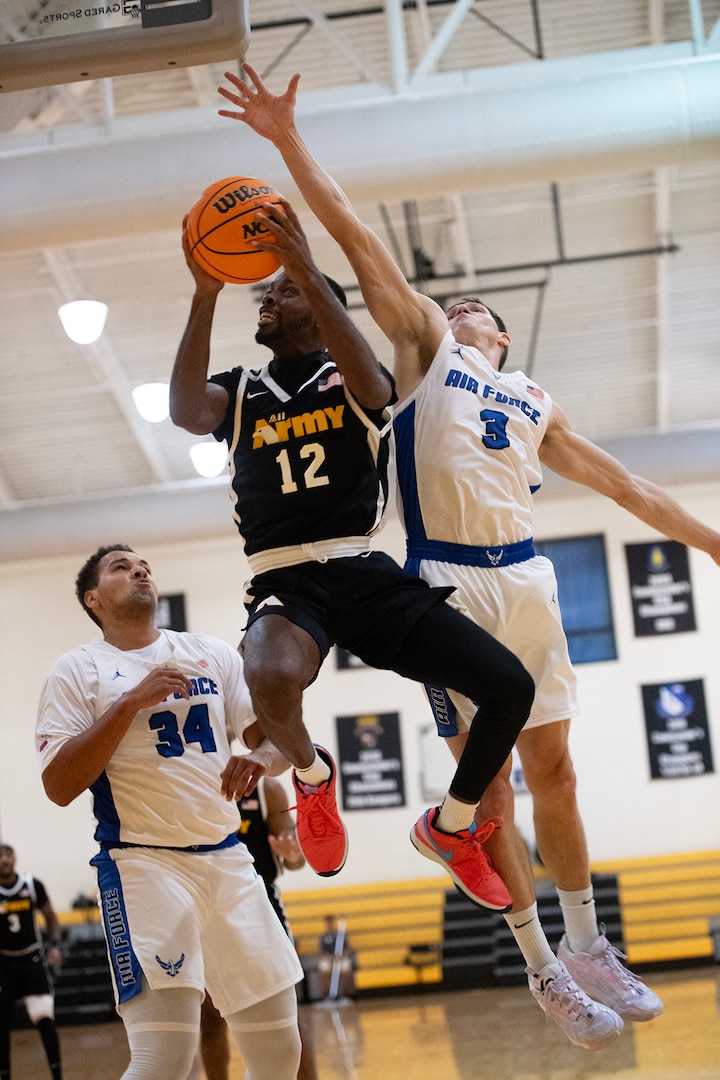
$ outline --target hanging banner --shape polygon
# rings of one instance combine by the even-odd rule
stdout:
[[[399,720],[397,713],[337,717],[336,721],[342,801],[344,810],[368,810],[405,805],[405,798]]]
[[[651,777],[665,779],[692,777],[714,772],[712,752],[705,703],[703,680],[699,679],[681,683],[658,684],[642,686],[642,690],[651,772]]]
[[[640,636],[694,631],[696,627],[687,549],[685,545],[675,541],[629,544],[625,545],[633,612],[635,635]]]

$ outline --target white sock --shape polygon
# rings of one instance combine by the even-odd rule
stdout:
[[[316,787],[330,778],[331,773],[330,768],[326,762],[318,755],[317,750],[315,750],[315,756],[311,765],[305,769],[294,769],[297,779],[305,786],[312,787]]]
[[[469,829],[473,822],[477,804],[468,804],[458,800],[448,793],[443,802],[435,821],[435,827],[446,833],[455,833],[459,831]]]
[[[513,912],[504,914],[505,921],[510,929],[528,967],[536,973],[548,964],[554,962],[556,958],[550,946],[539,920],[536,902],[530,907],[522,911]]]
[[[575,891],[565,891],[556,887],[570,950],[574,952],[587,952],[600,934],[597,916],[592,883],[587,889]]]

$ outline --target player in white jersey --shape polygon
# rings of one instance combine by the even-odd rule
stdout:
[[[522,658],[536,685],[535,700],[525,729],[577,716],[576,677],[571,667],[558,604],[556,575],[549,560],[535,553],[532,542],[533,495],[543,480],[538,454],[552,416],[552,399],[521,372],[499,373],[477,348],[459,344],[448,329],[428,371],[418,386],[396,409],[394,420],[399,507],[407,537],[406,570],[429,581],[455,588],[450,601]],[[473,719],[472,703],[446,687],[427,687],[438,730],[456,753]],[[483,811],[508,816],[507,799],[499,806],[487,799]]]
[[[538,1002],[576,1044],[593,1050],[612,1042],[622,1030],[622,1018],[650,1019],[663,1008],[658,998],[619,963],[618,956],[596,923],[584,830],[577,807],[574,772],[568,750],[569,718],[577,712],[574,685],[554,592],[552,567],[533,553],[531,488],[539,481],[541,464],[610,498],[665,535],[705,551],[720,565],[720,535],[694,518],[657,486],[629,473],[618,461],[575,433],[561,409],[520,373],[507,378],[500,373],[510,340],[501,319],[479,300],[460,301],[446,313],[434,300],[413,290],[380,239],[358,218],[344,193],[313,157],[295,127],[296,74],[283,95],[271,95],[253,68],[244,64],[245,82],[230,72],[219,92],[234,107],[219,114],[241,121],[275,144],[306,202],[341,247],[354,270],[370,314],[393,345],[397,401],[395,412],[397,466],[410,554],[421,577],[454,585],[454,597],[480,624],[499,636],[506,622],[515,627],[507,640],[536,680],[536,707],[517,742],[527,784],[533,795],[538,849],[558,888],[567,932],[561,944],[562,963],[554,956],[538,922],[533,879],[527,851],[514,826],[509,760],[486,792],[477,813],[505,818],[485,845],[514,899],[509,921],[527,964],[530,989]],[[413,831],[413,844],[433,859],[438,838],[435,821],[426,814]],[[459,727],[448,743],[456,756],[468,735]],[[532,612],[518,614],[528,596]],[[607,1004],[592,1001],[585,989]]]
[[[220,639],[157,629],[155,622],[158,592],[147,563],[124,544],[100,548],[81,569],[75,586],[81,605],[102,630],[104,639],[65,653],[52,669],[41,697],[36,731],[37,751],[46,793],[64,807],[85,790],[91,790],[99,851],[92,861],[98,876],[100,904],[118,1011],[125,1025],[132,1057],[123,1080],[176,1080],[189,1072],[197,1042],[201,1004],[207,987],[235,1037],[254,1080],[295,1080],[300,1054],[295,987],[303,974],[297,956],[277,919],[247,851],[235,835],[240,824],[236,800],[253,791],[261,775],[283,772],[289,765],[260,730],[251,709],[239,654]],[[227,727],[248,747],[248,754],[230,755]]]

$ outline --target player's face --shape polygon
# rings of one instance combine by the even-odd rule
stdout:
[[[135,616],[154,612],[157,602],[158,593],[149,564],[134,552],[112,551],[105,555],[98,564],[98,582],[95,588],[86,595],[86,604],[89,596],[97,606],[95,611],[101,619],[107,614]]]
[[[453,330],[460,326],[470,326],[487,329],[491,329],[497,334],[498,328],[493,317],[486,306],[478,301],[468,299],[455,302],[446,312],[449,325]]]
[[[474,299],[464,298],[451,305],[446,312],[449,326],[457,343],[476,347],[486,355],[490,355],[496,345],[501,344],[501,351],[509,342],[509,337],[501,331],[489,309],[479,301]]]
[[[0,849],[0,883],[14,883],[16,875],[15,870],[15,852],[11,849]]]
[[[281,343],[290,345],[306,332],[314,327],[315,321],[309,304],[302,290],[286,275],[282,274],[270,283],[262,298],[255,338],[256,342],[274,348]]]

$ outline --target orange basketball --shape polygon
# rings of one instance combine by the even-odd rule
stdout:
[[[215,278],[230,283],[244,284],[257,282],[274,273],[280,266],[279,260],[271,253],[253,248],[250,242],[254,239],[272,239],[272,233],[254,216],[259,207],[268,211],[279,202],[279,192],[271,186],[255,178],[233,176],[217,181],[204,190],[188,214],[187,228],[192,254],[199,265]]]

